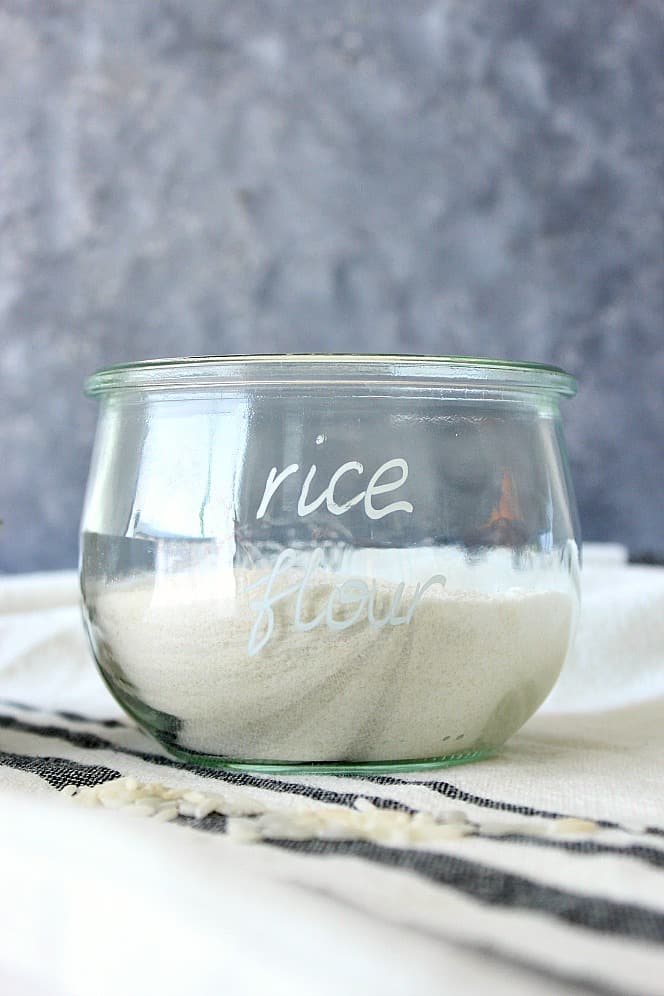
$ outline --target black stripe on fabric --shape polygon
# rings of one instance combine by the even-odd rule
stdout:
[[[452,888],[486,905],[545,913],[572,925],[598,932],[658,943],[664,941],[664,916],[634,904],[619,903],[594,896],[587,896],[540,884],[531,879],[475,862],[438,852],[391,847],[365,841],[295,840],[272,839],[265,842],[282,849],[315,856],[338,855],[356,857],[378,864],[413,872],[427,879]],[[180,816],[176,822],[207,832],[225,832],[227,819],[219,814],[210,814],[201,820]]]
[[[69,721],[91,724],[106,728],[136,729],[134,725],[120,720],[110,719],[93,718],[76,712],[59,710],[49,710],[48,714]],[[44,715],[44,711],[39,707],[26,703],[8,699],[0,699],[0,707],[14,708],[30,713],[36,713]]]
[[[596,979],[573,975],[559,971],[553,966],[536,962],[525,957],[519,957],[513,952],[500,949],[491,944],[471,941],[447,933],[434,927],[399,919],[398,924],[399,930],[407,930],[419,935],[443,941],[454,948],[469,952],[533,975],[538,978],[564,986],[567,996],[635,996],[623,989],[606,985]],[[299,888],[305,892],[323,896],[327,900],[378,920],[382,923],[392,927],[396,925],[395,921],[375,910],[368,911],[366,907],[353,901],[348,895],[341,896],[325,888],[292,881],[290,885]]]
[[[591,840],[565,840],[525,833],[495,834],[479,830],[472,836],[484,840],[489,840],[497,844],[508,843],[554,849],[588,856],[607,855],[637,860],[657,869],[664,869],[664,851],[639,845],[621,846],[602,843]],[[51,756],[18,755],[0,752],[0,763],[15,767],[20,766],[9,759],[20,757],[22,769],[41,775],[55,788],[63,788],[66,784],[95,785],[114,778],[123,777],[122,772],[103,766],[92,766]],[[307,797],[315,801],[330,802],[340,805],[352,806],[358,798],[368,799],[379,808],[407,812],[413,815],[418,811],[393,800],[362,794],[345,795],[318,790],[309,790]],[[218,814],[210,814],[200,825],[201,829],[222,832],[225,828],[225,818]],[[172,765],[167,761],[168,766],[201,774],[201,769],[176,762]],[[141,755],[141,759],[157,762],[166,760],[156,755]],[[286,791],[288,783],[278,783],[278,792]],[[238,784],[234,777],[220,779],[216,779]],[[60,776],[61,772],[69,772],[71,776]],[[261,784],[257,786],[252,782],[251,787],[265,787]],[[274,782],[266,786],[272,790]]]
[[[439,852],[390,847],[365,841],[297,840],[272,839],[265,842],[282,849],[316,856],[337,855],[361,858],[376,864],[412,872],[431,881],[450,887],[486,905],[545,913],[572,925],[603,933],[655,942],[664,942],[664,916],[633,904],[619,903],[592,896],[585,896],[538,883],[530,879],[476,862]],[[67,784],[94,785],[120,777],[120,772],[104,766],[91,766],[55,757],[40,757],[0,752],[0,763],[37,775],[59,790]],[[227,819],[219,814],[210,814],[201,819],[179,816],[175,822],[209,832],[224,832]]]
[[[418,810],[396,800],[371,795],[367,792],[337,792],[295,782],[266,778],[262,776],[220,768],[206,768],[160,755],[120,746],[89,731],[76,731],[52,725],[45,726],[28,723],[13,716],[0,715],[0,727],[51,738],[56,738],[85,749],[105,749],[161,766],[190,772],[208,779],[269,790],[277,793],[297,795],[314,800],[352,807],[359,798],[367,799],[379,808],[396,810],[415,814]],[[468,793],[445,781],[428,782],[423,780],[410,780],[381,775],[362,775],[362,781],[383,786],[392,785],[406,787],[412,785],[428,788],[448,798],[493,810],[557,820],[570,815],[495,800]],[[618,822],[596,821],[601,828],[623,830]],[[644,835],[664,836],[664,829],[649,827],[643,830]],[[540,843],[543,839],[532,835],[522,835],[535,843]],[[624,849],[617,848],[607,853],[624,853]],[[546,841],[550,846],[560,842]],[[346,776],[338,776],[341,781]],[[139,728],[127,727],[132,730]]]
[[[484,808],[526,816],[553,819],[567,818],[570,814],[565,814],[551,810],[540,809],[535,807],[503,801],[477,795],[463,790],[449,782],[442,780],[430,781],[399,778],[395,776],[375,775],[366,775],[366,780],[380,785],[411,786],[423,787],[447,798],[464,802]],[[598,825],[606,829],[622,829],[618,823],[605,820],[594,820]]]
[[[54,756],[36,756],[0,751],[0,764],[9,767],[39,776],[55,789],[60,790],[71,783],[80,786],[95,786],[121,777],[121,773],[114,769],[99,765],[87,765],[74,761]]]
[[[522,834],[516,833],[495,835],[488,832],[479,832],[476,836],[484,840],[490,840],[498,843],[502,842],[560,850],[570,853],[591,856],[607,855],[638,860],[656,869],[664,869],[664,851],[641,845],[629,845],[624,847],[602,843],[592,840],[566,840],[526,833]]]
[[[441,852],[392,848],[366,841],[310,840],[275,840],[269,842],[275,846],[296,853],[323,856],[331,855],[355,857],[383,866],[410,871],[438,884],[447,886],[486,905],[547,914],[574,926],[601,933],[659,943],[664,942],[664,916],[643,907],[570,892],[536,882],[528,878]]]
[[[638,860],[656,869],[664,869],[664,851],[637,845],[633,845],[623,848],[616,845],[608,845],[593,841],[565,840],[526,834],[508,834],[494,835],[480,830],[470,835],[474,838],[498,844],[507,843],[561,850],[570,853],[591,856],[605,855]],[[194,824],[197,828],[208,831],[224,832],[227,820],[219,814],[210,814],[210,816]],[[185,818],[189,821],[193,818]]]

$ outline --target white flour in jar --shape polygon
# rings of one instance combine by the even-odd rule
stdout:
[[[259,652],[249,653],[252,628],[257,626],[256,587],[265,573],[231,569],[214,574],[153,575],[104,587],[94,600],[93,623],[96,638],[112,651],[112,682],[122,681],[145,705],[179,719],[177,746],[190,751],[235,759],[294,762],[354,762],[426,758],[503,743],[542,702],[557,678],[567,650],[575,604],[572,595],[558,590],[528,591],[516,588],[498,593],[452,590],[433,583],[425,592],[384,580],[367,582],[372,589],[374,621],[388,616],[409,621],[371,625],[367,613],[345,628],[330,628],[324,618],[343,624],[359,606],[330,599],[331,587],[344,586],[344,577],[319,571],[309,577],[306,590],[296,590],[300,574],[284,572],[278,582],[294,591],[272,605],[272,630]],[[293,624],[318,619],[322,622],[308,629]]]

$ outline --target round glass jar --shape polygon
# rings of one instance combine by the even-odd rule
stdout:
[[[579,600],[579,532],[559,413],[559,398],[575,394],[575,380],[555,367],[472,358],[348,355],[206,357],[144,362],[101,370],[86,383],[87,393],[100,399],[100,415],[82,521],[80,565],[84,618],[100,672],[119,704],[176,757],[208,765],[243,766],[273,770],[374,770],[436,766],[474,759],[493,752],[530,717],[551,690],[568,650]]]

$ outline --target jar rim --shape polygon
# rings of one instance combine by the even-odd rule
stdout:
[[[576,379],[559,367],[540,363],[471,356],[446,355],[335,353],[271,353],[192,356],[154,359],[118,364],[100,369],[85,381],[85,394],[94,397],[119,390],[135,389],[144,390],[312,384],[393,383],[427,386],[445,386],[478,390],[483,388],[545,391],[568,397],[577,392]]]

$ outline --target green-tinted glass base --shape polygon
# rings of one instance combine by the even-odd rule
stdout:
[[[307,763],[257,760],[240,760],[195,753],[160,741],[162,745],[168,752],[179,760],[209,768],[223,768],[235,771],[250,771],[273,774],[329,774],[352,775],[373,775],[424,770],[448,767],[484,759],[494,754],[497,748],[483,747],[430,758],[359,762],[311,762]]]
[[[170,755],[183,762],[206,768],[223,768],[227,770],[273,774],[315,774],[374,775],[444,768],[480,760],[494,755],[501,745],[479,744],[465,750],[459,750],[435,757],[376,761],[303,762],[257,759],[241,759],[198,753],[175,744],[173,740],[177,734],[178,720],[147,706],[125,689],[120,694],[119,687],[110,680],[104,670],[100,668],[101,675],[110,691],[121,706],[137,723],[142,729],[162,746]]]

